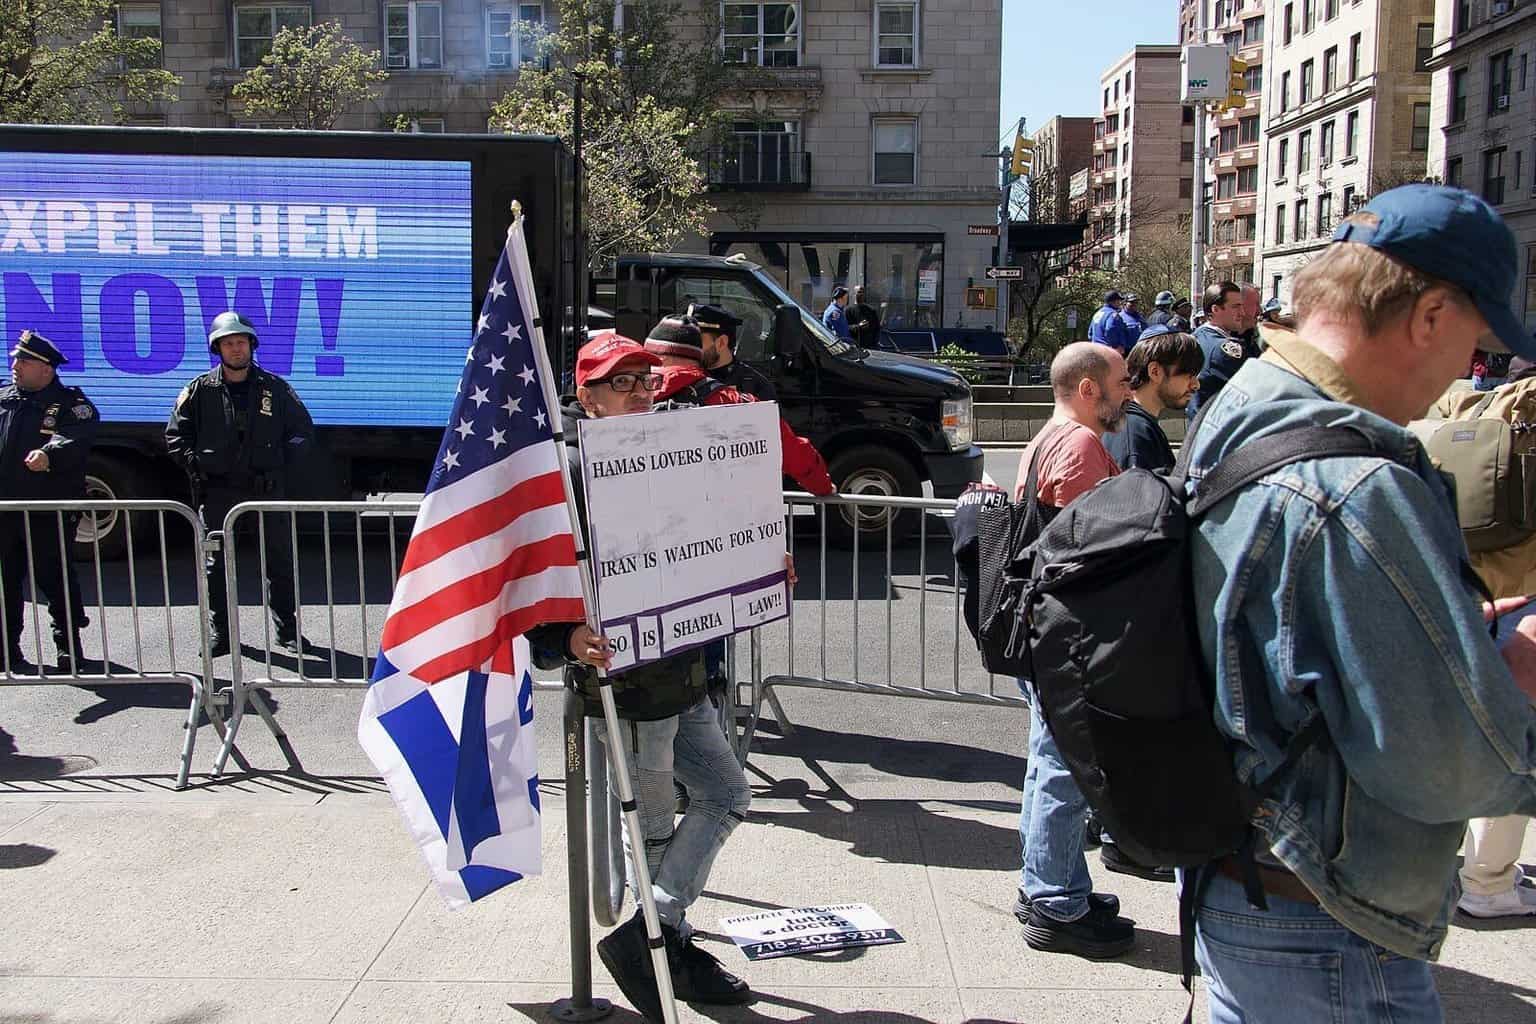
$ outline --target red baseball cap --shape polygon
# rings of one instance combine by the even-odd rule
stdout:
[[[651,366],[661,365],[661,358],[647,351],[640,343],[609,329],[594,335],[578,352],[575,371],[577,385],[584,385],[591,379],[604,377],[625,360],[638,359]]]

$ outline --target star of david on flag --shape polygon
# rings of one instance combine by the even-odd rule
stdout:
[[[584,605],[554,419],[542,352],[536,353],[538,313],[521,220],[510,231],[475,327],[459,390],[399,573],[358,727],[359,741],[383,777],[446,902],[458,908],[541,869],[539,799],[529,651],[522,634],[541,623],[584,619]]]

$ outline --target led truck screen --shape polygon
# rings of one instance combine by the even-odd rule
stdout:
[[[0,311],[8,344],[26,327],[53,340],[69,359],[60,377],[87,390],[107,422],[164,422],[182,385],[217,362],[206,347],[207,326],[223,309],[238,309],[259,335],[258,363],[291,382],[319,424],[440,426],[448,415],[472,332],[471,259],[471,178],[469,162],[0,152]]]

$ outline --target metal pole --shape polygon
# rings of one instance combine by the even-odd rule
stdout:
[[[677,1024],[677,1010],[660,922],[655,906],[650,873],[645,856],[645,843],[631,782],[623,731],[620,727],[611,685],[604,672],[598,671],[598,688],[607,730],[610,765],[631,839],[630,850],[636,888],[644,919],[657,987],[665,1024]],[[515,289],[522,305],[532,313],[532,348],[547,409],[552,417],[553,438],[562,477],[589,628],[595,633],[600,632],[594,583],[570,483],[563,431],[558,427],[559,405],[555,391],[527,257],[520,205],[514,203],[514,217],[508,240],[522,258],[512,262]]]
[[[588,851],[590,840],[587,830],[586,754],[584,704],[579,694],[567,688],[564,695],[564,739],[568,874],[569,935],[571,958],[571,996],[556,1001],[550,1008],[551,1016],[560,1021],[581,1022],[602,1019],[613,1013],[609,1000],[592,998],[590,903],[588,892]],[[607,799],[606,794],[592,793],[592,799]]]
[[[1192,191],[1190,300],[1194,309],[1199,310],[1204,283],[1204,200],[1206,149],[1206,108],[1203,100],[1193,103],[1194,111],[1194,161]],[[1193,45],[1202,45],[1205,40],[1205,1],[1201,0],[1196,5]]]

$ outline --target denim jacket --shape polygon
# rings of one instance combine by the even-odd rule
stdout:
[[[1249,360],[1215,398],[1192,443],[1192,479],[1246,441],[1305,425],[1349,425],[1367,434],[1401,459],[1345,457],[1300,462],[1276,471],[1212,508],[1199,522],[1193,545],[1194,593],[1205,662],[1216,683],[1217,724],[1231,740],[1238,775],[1251,783],[1263,782],[1283,758],[1290,738],[1314,715],[1323,714],[1327,733],[1263,802],[1254,820],[1276,859],[1301,879],[1334,918],[1370,942],[1420,960],[1438,958],[1457,893],[1457,854],[1468,818],[1536,813],[1536,713],[1515,683],[1489,635],[1476,592],[1463,582],[1460,563],[1466,556],[1449,485],[1407,430],[1352,403],[1352,385],[1335,363],[1295,338],[1260,360]]]

